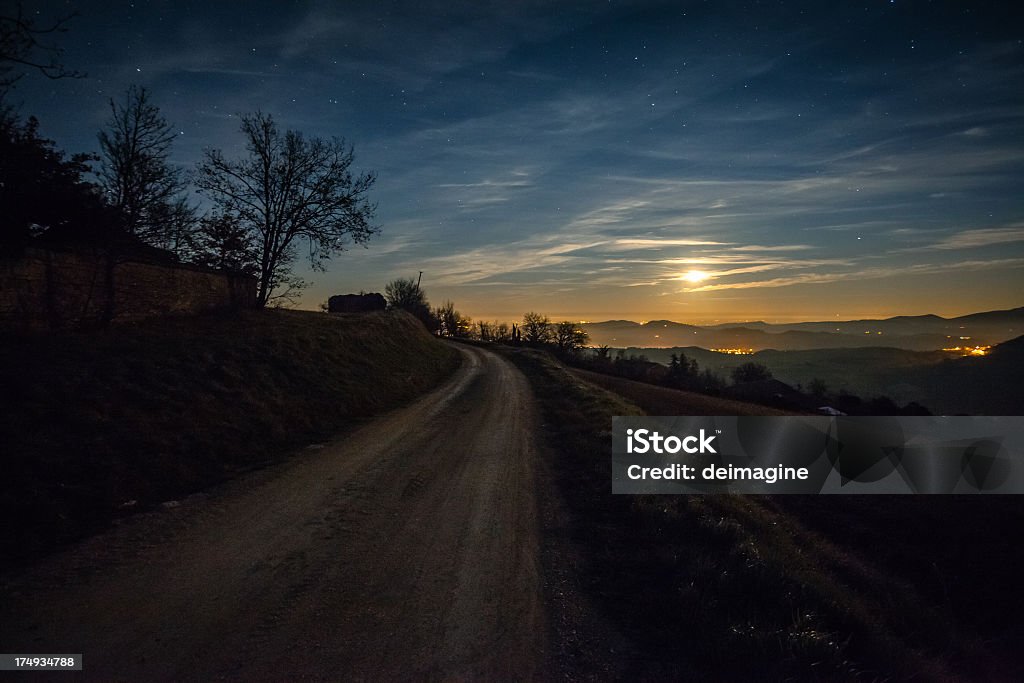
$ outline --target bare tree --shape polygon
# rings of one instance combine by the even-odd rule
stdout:
[[[491,340],[499,342],[508,342],[511,338],[511,333],[509,325],[503,322],[495,321],[491,323]]]
[[[387,283],[385,287],[385,297],[390,308],[411,311],[422,308],[429,308],[425,293],[419,285],[411,278],[398,278]]]
[[[340,139],[305,138],[300,132],[289,130],[282,133],[270,115],[257,112],[242,117],[241,129],[246,138],[248,157],[235,161],[226,159],[220,150],[208,149],[195,177],[195,185],[214,202],[220,211],[251,231],[256,245],[256,261],[259,267],[257,297],[258,306],[264,306],[272,300],[291,296],[305,284],[291,272],[300,246],[306,245],[312,270],[324,270],[324,262],[351,242],[364,245],[380,229],[371,223],[377,207],[368,201],[367,195],[376,178],[372,172],[354,176],[350,170],[354,157],[353,150]]]
[[[438,328],[438,321],[432,312],[424,291],[416,281],[411,278],[398,278],[387,283],[385,287],[385,296],[389,309],[405,310],[421,320],[426,327],[433,332]]]
[[[570,321],[564,321],[557,324],[554,331],[554,340],[559,350],[563,352],[572,354],[583,348],[589,340],[587,333],[581,329],[574,323]]]
[[[126,92],[122,101],[109,100],[111,115],[104,130],[98,134],[102,157],[100,179],[109,202],[123,213],[126,229],[132,234],[155,246],[179,251],[183,243],[181,234],[193,220],[192,211],[180,194],[186,187],[180,170],[172,166],[168,161],[171,145],[175,137],[173,129],[153,103],[148,89],[131,86]]]
[[[79,78],[85,75],[78,72],[66,69],[62,60],[63,50],[51,40],[55,37],[67,31],[66,24],[76,15],[73,13],[61,16],[47,24],[38,24],[32,13],[26,14],[19,2],[11,13],[0,13],[0,97],[25,75],[25,70],[33,70],[53,79],[68,77]]]
[[[536,344],[541,343],[550,343],[553,339],[553,331],[551,323],[548,317],[531,311],[525,314],[523,318],[522,329],[522,337],[523,341]]]
[[[472,327],[472,323],[471,319],[463,315],[455,309],[454,304],[450,301],[446,301],[443,305],[435,309],[434,315],[438,322],[438,332],[441,336],[457,338],[464,338],[469,337]]]
[[[511,330],[507,323],[496,321],[484,321],[482,320],[477,322],[478,330],[475,336],[482,341],[505,343],[509,342],[511,338]]]

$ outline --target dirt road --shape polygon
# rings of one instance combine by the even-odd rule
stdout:
[[[315,447],[284,465],[253,473],[207,494],[157,512],[137,516],[19,576],[5,577],[0,588],[0,651],[10,653],[83,653],[86,680],[276,680],[529,679],[539,675],[544,635],[534,480],[534,412],[526,379],[505,360],[481,349],[463,348],[464,366],[443,386],[409,406],[382,417],[334,442]],[[54,680],[70,680],[67,673],[54,673]]]

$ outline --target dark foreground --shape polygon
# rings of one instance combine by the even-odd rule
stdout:
[[[541,675],[545,631],[541,592],[534,476],[534,423],[527,382],[507,361],[479,349],[465,349],[463,367],[438,390],[290,463],[258,472],[160,513],[139,515],[21,575],[8,576],[0,590],[4,610],[0,636],[6,652],[71,652],[84,654],[84,678],[91,680],[269,680],[530,679]]]

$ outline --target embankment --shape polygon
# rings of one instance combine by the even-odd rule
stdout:
[[[542,551],[550,622],[557,633],[556,667],[568,680],[781,680],[838,681],[887,680],[1021,680],[1018,611],[1007,607],[1021,602],[1013,572],[1021,566],[1019,545],[1006,540],[1020,527],[1021,511],[1013,496],[870,496],[612,495],[610,479],[611,426],[614,415],[726,414],[772,414],[750,404],[723,405],[719,399],[611,378],[616,395],[539,351],[494,346],[528,376],[537,399],[549,454],[541,469],[554,492],[541,507],[545,527]]]
[[[0,445],[4,474],[0,490],[0,510],[6,522],[0,536],[0,564],[17,564],[97,529],[115,517],[187,495],[243,471],[281,460],[298,448],[321,440],[363,419],[393,408],[434,386],[457,367],[459,353],[434,339],[414,318],[403,313],[340,315],[293,311],[268,310],[157,319],[93,332],[73,332],[0,338]]]

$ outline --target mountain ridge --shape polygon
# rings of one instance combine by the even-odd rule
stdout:
[[[840,321],[814,321],[791,323],[767,323],[763,321],[726,323],[704,326],[667,320],[655,320],[643,322],[620,320],[581,323],[594,345],[660,347],[697,345],[706,348],[726,348],[794,350],[820,348],[859,348],[867,346],[883,346],[913,350],[931,350],[961,346],[989,346],[1020,336],[1024,331],[1024,306],[1010,309],[987,311],[946,318],[934,314]]]

